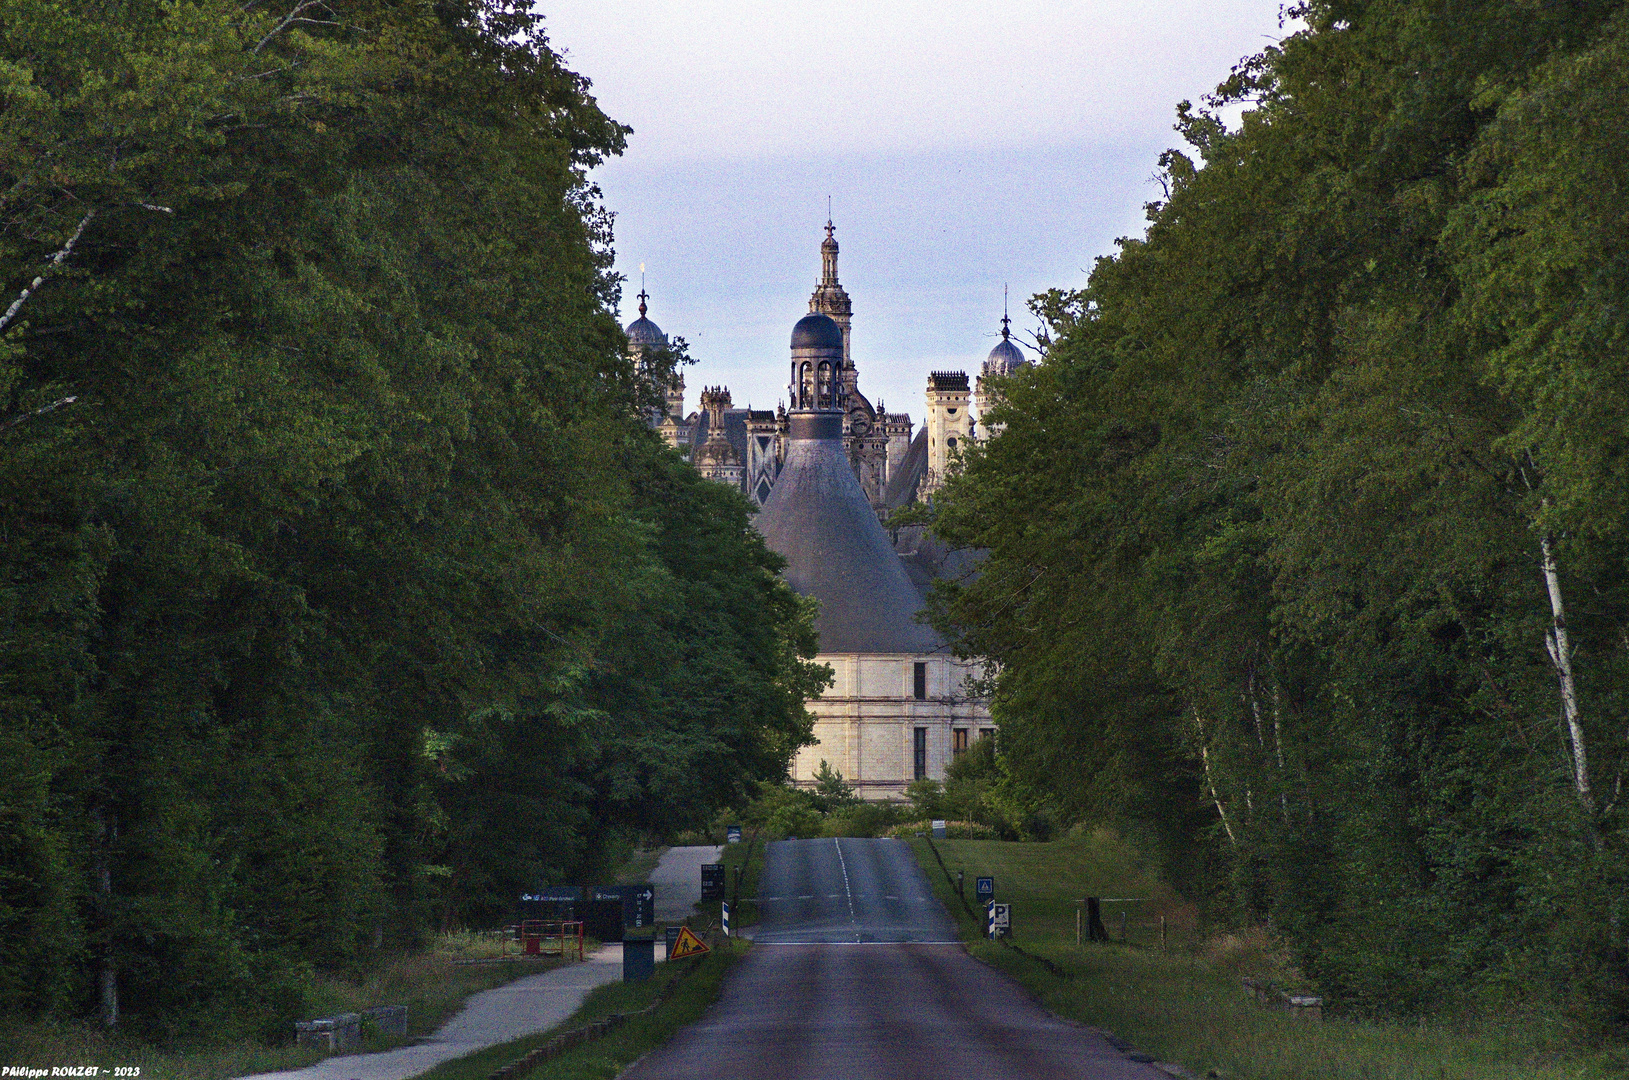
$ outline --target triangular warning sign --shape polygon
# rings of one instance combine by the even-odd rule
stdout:
[[[710,952],[710,947],[702,942],[688,927],[684,927],[675,941],[669,958],[674,960]]]

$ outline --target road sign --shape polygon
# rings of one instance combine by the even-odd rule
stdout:
[[[742,827],[739,825],[728,825],[726,828],[726,837],[728,843],[739,843],[742,839]]]
[[[719,901],[724,899],[726,890],[726,869],[724,864],[703,864],[700,871],[701,901]]]
[[[521,901],[567,902],[583,900],[584,889],[580,886],[541,886],[536,893],[526,894],[521,897]]]
[[[593,887],[590,899],[597,901],[620,901],[623,907],[623,923],[625,927],[638,928],[650,926],[654,920],[654,887],[650,883]]]
[[[976,878],[975,889],[975,896],[978,901],[986,904],[993,900],[995,892],[995,879],[991,876],[981,876]]]
[[[674,945],[684,927],[676,925],[671,925],[664,928],[665,934],[665,957],[671,960]]]
[[[1011,936],[1010,904],[1002,903],[990,903],[988,910],[988,936],[992,938]]]
[[[935,839],[945,839],[947,834],[947,822],[944,820],[933,820],[931,823],[932,837]]]
[[[721,926],[722,932],[725,937],[731,936],[731,911],[729,903],[726,902],[721,904]]]
[[[670,959],[677,960],[710,952],[710,947],[701,941],[688,927],[684,927],[680,932],[670,954]]]

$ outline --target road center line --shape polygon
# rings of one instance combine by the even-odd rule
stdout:
[[[851,921],[857,927],[857,921],[852,893],[846,867],[846,862],[841,849],[840,840],[834,838],[834,842],[837,852],[844,882],[844,889]]]

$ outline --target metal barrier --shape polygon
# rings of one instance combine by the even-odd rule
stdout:
[[[565,958],[575,954],[575,959],[581,961],[584,957],[584,925],[582,921],[558,921],[526,920],[513,926],[513,940],[519,943],[523,956],[558,956]]]

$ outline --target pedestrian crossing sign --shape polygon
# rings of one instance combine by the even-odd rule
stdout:
[[[710,947],[702,942],[689,927],[684,927],[674,943],[672,951],[669,958],[675,960],[706,953],[710,951]]]

